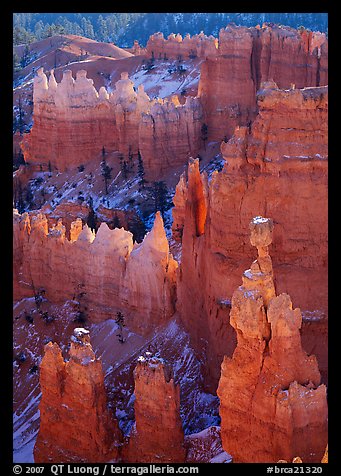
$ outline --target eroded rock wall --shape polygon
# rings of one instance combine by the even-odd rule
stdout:
[[[325,35],[318,32],[308,32],[304,30],[297,30],[287,27],[265,25],[253,28],[238,27],[232,24],[220,30],[219,39],[218,54],[213,57],[208,57],[202,65],[198,94],[202,102],[205,122],[208,126],[208,140],[218,140],[229,139],[232,135],[236,126],[247,126],[256,118],[257,110],[256,93],[263,82],[274,80],[282,89],[324,86],[328,84],[328,42]]]
[[[141,244],[133,243],[132,234],[122,228],[110,230],[103,222],[95,235],[86,225],[82,228],[80,221],[72,222],[70,241],[66,236],[66,230],[61,221],[49,230],[47,219],[43,214],[35,215],[30,219],[27,213],[21,216],[15,211],[14,220],[14,250],[16,258],[14,265],[15,299],[37,294],[44,290],[44,296],[52,302],[63,302],[68,299],[81,299],[82,304],[87,307],[87,314],[94,322],[113,317],[117,311],[123,312],[127,323],[131,329],[144,334],[150,332],[167,321],[174,313],[176,290],[176,274],[177,264],[170,253],[161,215],[157,212],[153,228],[146,236]]]
[[[170,34],[165,40],[163,33],[159,32],[150,36],[146,46],[146,56],[150,58],[159,59],[169,59],[182,60],[190,58],[199,57],[199,58],[217,54],[218,43],[218,39],[211,35],[207,36],[202,32],[191,37],[188,33],[184,38],[179,34]]]
[[[61,82],[57,83],[52,69],[49,79],[40,67],[34,80],[34,122],[31,132],[25,136],[22,145],[25,162],[32,165],[40,165],[45,169],[69,170],[90,161],[100,162],[103,149],[108,153],[119,152],[126,160],[131,155],[136,159],[139,150],[143,160],[146,178],[155,180],[171,168],[187,161],[189,156],[197,153],[201,145],[201,118],[202,114],[200,102],[194,98],[188,98],[184,105],[172,100],[151,100],[140,85],[136,91],[127,73],[122,73],[121,78],[115,85],[115,90],[109,94],[103,86],[98,92],[93,85],[93,80],[86,77],[86,71],[82,70],[78,71],[74,80],[71,70],[65,71]]]

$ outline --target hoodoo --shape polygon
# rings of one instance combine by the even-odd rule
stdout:
[[[302,350],[300,332],[302,317],[299,307],[294,309],[290,298],[286,293],[276,295],[274,286],[272,264],[268,249],[272,241],[273,223],[269,218],[256,217],[250,222],[251,234],[251,244],[257,247],[258,256],[249,269],[244,272],[242,285],[233,293],[231,312],[231,324],[237,332],[237,346],[231,358],[225,357],[221,367],[221,376],[217,392],[220,400],[221,431],[223,447],[233,458],[234,462],[275,462],[282,458],[290,461],[298,454],[305,462],[320,461],[323,457],[327,441],[327,405],[325,384],[320,385],[320,374],[315,356],[309,356]]]
[[[135,391],[135,401],[134,405],[135,413],[135,426],[131,435],[124,459],[130,462],[141,462],[180,463],[185,461],[186,452],[184,445],[184,435],[180,415],[180,388],[175,384],[170,371],[163,360],[147,352],[146,355],[140,356],[134,371]]]
[[[122,437],[116,421],[106,406],[107,401],[101,361],[96,358],[90,343],[89,331],[82,328],[76,328],[71,339],[70,358],[66,363],[63,358],[61,350],[58,344],[50,342],[45,347],[45,353],[40,366],[40,381],[42,396],[39,407],[40,411],[40,427],[34,450],[35,463],[82,462],[104,462],[110,460],[118,460],[118,450]]]

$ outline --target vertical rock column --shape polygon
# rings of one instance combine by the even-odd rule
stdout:
[[[90,343],[89,331],[82,328],[76,328],[71,339],[70,360],[64,363],[60,347],[55,343],[48,343],[45,347],[45,354],[40,365],[40,382],[42,394],[40,405],[40,427],[34,450],[34,457],[35,463],[68,462],[102,462],[112,460],[117,460],[121,436],[117,423],[112,417],[107,408],[103,373],[101,361],[96,358]]]
[[[244,272],[242,285],[233,294],[230,318],[237,335],[237,346],[231,359],[225,356],[221,369],[221,376],[217,393],[220,399],[221,431],[224,450],[231,454],[235,462],[275,462],[283,458],[290,461],[298,454],[304,462],[320,462],[327,443],[327,412],[326,387],[320,384],[320,374],[315,356],[308,356],[302,349],[300,331],[302,320],[300,308],[293,309],[290,297],[286,294],[275,295],[271,261],[268,251],[272,238],[273,223],[270,219],[256,217],[251,222],[251,244],[257,247],[258,256],[249,269]]]
[[[123,459],[129,462],[141,462],[176,463],[185,462],[184,436],[180,414],[180,389],[168,375],[163,360],[146,352],[146,356],[140,356],[134,372],[135,386],[135,417],[136,425],[133,431]]]

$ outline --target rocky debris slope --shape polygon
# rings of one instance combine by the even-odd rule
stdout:
[[[232,456],[235,462],[276,462],[281,457],[290,460],[298,454],[307,462],[320,462],[327,444],[327,410],[326,387],[320,384],[320,374],[315,356],[308,356],[302,349],[300,335],[302,316],[299,308],[293,309],[290,297],[284,293],[276,295],[273,277],[272,263],[268,248],[272,241],[273,223],[269,218],[256,217],[250,222],[251,235],[250,240],[252,245],[257,247],[258,256],[249,269],[244,272],[242,285],[233,293],[231,312],[231,324],[237,332],[237,346],[231,358],[225,357],[221,367],[221,376],[217,392],[220,399],[221,431],[223,446]]]
[[[198,433],[185,436],[185,444],[187,451],[186,462],[191,463],[227,463],[231,462],[231,456],[223,450],[222,445],[220,431],[220,426],[211,426]]]
[[[221,172],[214,172],[208,185],[206,177],[200,174],[198,162],[189,164],[188,177],[196,176],[196,180],[188,179],[188,185],[181,179],[176,195],[176,205],[173,210],[174,221],[182,231],[182,254],[178,277],[178,308],[185,326],[191,333],[194,347],[198,349],[206,348],[210,371],[208,377],[214,388],[218,380],[217,365],[226,353],[232,354],[235,344],[235,331],[229,324],[229,315],[232,292],[238,285],[238,277],[247,266],[252,253],[248,238],[247,226],[252,216],[270,214],[276,224],[272,255],[278,292],[289,294],[296,305],[300,306],[303,316],[302,341],[306,351],[315,351],[325,383],[327,379],[327,355],[326,348],[328,296],[327,273],[327,249],[328,235],[327,231],[328,113],[328,87],[281,90],[273,83],[263,84],[258,96],[259,113],[251,128],[237,126],[234,136],[226,143],[222,141],[221,150],[226,162]],[[198,215],[203,219],[206,213],[206,220],[201,227],[203,234],[197,233]]]
[[[90,343],[89,332],[82,328],[76,328],[71,340],[70,359],[65,362],[58,344],[49,342],[45,347],[45,354],[40,365],[40,382],[42,397],[39,407],[40,411],[40,427],[34,450],[34,457],[35,463],[66,462],[102,462],[110,460],[117,460],[119,443],[122,438],[117,423],[107,409],[107,402],[104,384],[104,375],[100,360],[96,359]]]

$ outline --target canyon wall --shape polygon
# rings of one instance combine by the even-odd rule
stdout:
[[[229,324],[230,301],[241,274],[252,254],[248,238],[247,225],[253,215],[271,215],[276,225],[272,254],[278,292],[290,294],[295,306],[301,307],[303,316],[302,341],[307,351],[314,348],[323,377],[323,381],[327,381],[327,311],[328,307],[327,250],[328,234],[327,230],[328,112],[328,87],[281,91],[273,83],[268,83],[258,94],[259,113],[251,128],[237,127],[234,136],[226,143],[222,141],[221,150],[226,162],[221,172],[214,172],[208,186],[206,177],[200,174],[198,161],[189,164],[187,187],[182,181],[177,192],[180,213],[174,212],[183,230],[181,264],[178,275],[178,307],[185,326],[190,331],[195,348],[206,350],[209,372],[207,376],[214,388],[219,377],[216,369],[224,354],[232,353],[235,346],[235,331]]]
[[[96,358],[90,343],[89,331],[81,328],[76,328],[71,338],[70,359],[65,362],[58,344],[50,342],[45,347],[45,353],[40,366],[40,383],[42,395],[39,407],[40,413],[40,427],[34,450],[34,463],[91,462],[106,462],[110,460],[117,460],[119,455],[119,447],[123,439],[117,423],[108,409],[104,379],[101,361]]]
[[[86,313],[91,320],[96,321],[115,317],[115,312],[122,311],[130,329],[145,334],[166,322],[174,313],[176,289],[176,273],[177,263],[169,252],[169,248],[160,212],[156,214],[154,225],[141,244],[133,243],[132,234],[122,228],[110,230],[106,224],[102,223],[96,234],[79,220],[71,224],[70,241],[66,236],[66,230],[61,221],[49,230],[47,218],[42,214],[30,216],[26,213],[22,215],[14,212],[14,300],[41,293],[52,302],[61,303],[68,299],[76,299],[87,309]]]
[[[62,171],[71,169],[89,161],[100,161],[103,146],[108,153],[117,152],[127,159],[130,154],[136,159],[139,150],[144,161],[147,180],[155,180],[177,166],[185,164],[190,156],[195,157],[203,145],[202,127],[205,123],[208,128],[208,140],[218,141],[230,139],[236,126],[250,125],[257,113],[256,93],[264,81],[275,80],[280,88],[322,86],[328,84],[328,42],[324,34],[285,27],[266,25],[254,28],[238,27],[232,24],[219,31],[219,39],[201,34],[191,37],[171,34],[166,40],[160,32],[151,36],[147,45],[147,57],[174,59],[193,57],[205,58],[201,68],[198,97],[187,97],[184,105],[174,99],[151,100],[140,85],[136,91],[126,72],[121,74],[121,78],[115,85],[115,90],[110,93],[102,86],[97,93],[92,79],[87,79],[85,70],[79,70],[74,80],[71,70],[66,70],[60,83],[56,80],[52,69],[48,78],[40,67],[34,80],[33,104],[34,108],[34,124],[30,133],[26,134],[21,145],[26,163],[55,168]]]
[[[162,359],[158,358],[147,352],[145,356],[140,356],[134,371],[135,388],[134,392],[136,400],[134,404],[135,416],[135,425],[130,436],[128,445],[123,451],[123,461],[145,463],[149,462],[170,463],[180,463],[185,461],[186,451],[184,445],[184,436],[180,414],[180,387],[174,384],[170,369],[169,370]]]
[[[221,432],[223,447],[232,457],[234,462],[276,462],[281,457],[291,461],[298,453],[304,462],[321,462],[327,443],[327,402],[325,385],[319,385],[321,380],[316,358],[312,355],[308,356],[302,349],[300,335],[302,316],[299,308],[294,309],[289,295],[285,293],[276,295],[271,258],[268,249],[272,241],[273,224],[272,220],[256,216],[250,223],[251,234],[250,241],[253,246],[257,247],[258,257],[244,273],[241,286],[233,293],[230,320],[237,334],[237,346],[231,358],[225,357],[221,367],[221,375],[217,392],[220,400]]]
[[[216,56],[208,56],[202,65],[198,93],[201,100],[204,112],[204,120],[208,127],[208,139],[221,141],[225,138],[229,139],[232,135],[236,126],[247,126],[253,121],[257,113],[256,93],[261,86],[262,82],[273,80],[283,89],[323,86],[328,85],[328,41],[325,35],[318,32],[309,32],[303,29],[297,30],[287,27],[265,25],[253,28],[238,27],[232,24],[220,30],[218,50]]]
[[[171,100],[151,100],[144,91],[142,85],[135,91],[133,82],[129,80],[127,73],[122,73],[120,80],[116,82],[114,91],[110,95],[104,87],[97,92],[93,85],[93,80],[86,77],[86,70],[77,71],[75,80],[70,69],[64,72],[61,82],[57,83],[52,69],[48,80],[41,67],[34,79],[33,101],[34,105],[34,123],[30,133],[25,136],[22,143],[25,163],[65,171],[91,161],[101,161],[103,146],[107,153],[118,152],[126,159],[132,154],[136,159],[139,150],[144,162],[146,178],[156,179],[170,168],[186,162],[189,156],[197,153],[201,145],[200,131],[202,123],[201,119],[202,113],[200,103],[196,98],[188,98],[184,104]]]

